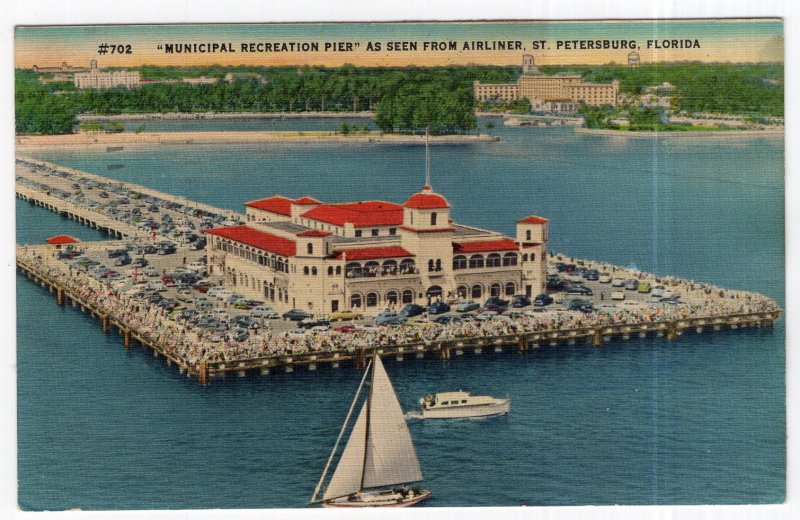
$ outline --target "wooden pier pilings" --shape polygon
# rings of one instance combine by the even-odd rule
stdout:
[[[55,293],[58,305],[63,305],[68,301],[74,306],[79,307],[100,321],[103,332],[107,333],[114,329],[120,331],[125,349],[133,348],[136,343],[153,351],[154,355],[164,357],[168,364],[177,366],[180,373],[195,378],[203,385],[230,372],[268,374],[273,370],[291,371],[302,365],[313,371],[322,363],[338,368],[343,361],[352,361],[357,369],[365,369],[367,357],[376,353],[382,357],[393,356],[400,361],[406,355],[415,355],[418,359],[426,353],[438,354],[440,360],[450,360],[453,352],[458,356],[468,352],[480,354],[488,347],[500,352],[507,346],[515,346],[518,353],[523,354],[542,345],[575,345],[579,343],[600,347],[605,343],[614,339],[627,340],[635,336],[642,338],[653,335],[673,341],[687,330],[694,330],[698,334],[708,330],[719,331],[724,329],[735,330],[748,327],[770,327],[781,317],[781,309],[750,313],[692,317],[668,321],[604,325],[573,329],[556,329],[487,337],[465,337],[433,342],[422,341],[392,345],[381,345],[349,351],[344,350],[277,355],[231,361],[201,361],[193,364],[177,357],[118,317],[81,299],[80,295],[69,290],[59,281],[39,272],[33,265],[18,257],[16,267],[30,279]]]

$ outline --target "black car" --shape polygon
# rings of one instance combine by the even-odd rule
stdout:
[[[132,263],[132,259],[127,254],[125,255],[119,256],[115,262],[115,266],[122,266],[127,265]]]
[[[584,275],[582,276],[588,281],[599,281],[600,272],[594,269],[590,270],[586,271]]]
[[[462,322],[463,320],[461,316],[437,316],[433,321],[438,324],[445,325],[451,323]]]
[[[301,321],[310,318],[312,315],[309,313],[301,310],[295,309],[291,309],[282,315],[283,319],[289,321]]]
[[[515,295],[511,302],[511,306],[515,308],[520,308],[529,306],[531,304],[531,300],[527,296],[521,295]]]
[[[147,266],[148,265],[148,261],[146,259],[142,258],[138,258],[134,260],[133,260],[131,264],[134,267],[138,267],[142,268]]]
[[[548,276],[547,280],[546,285],[547,290],[554,291],[560,291],[563,287],[563,281],[557,276]]]
[[[403,307],[399,314],[400,314],[406,318],[408,318],[424,314],[426,310],[426,308],[422,306],[415,304],[408,304]]]
[[[576,284],[564,288],[564,291],[568,293],[573,294],[592,295],[593,293],[591,289],[582,285]]]
[[[330,320],[323,318],[319,318],[315,319],[309,318],[298,323],[298,327],[305,329],[310,329],[317,326],[330,326]]]
[[[553,303],[553,298],[546,294],[538,294],[534,300],[533,305],[539,307],[543,307],[549,305]]]
[[[122,256],[127,254],[127,250],[125,249],[113,249],[108,251],[108,257],[110,258],[114,258]]]
[[[450,311],[450,306],[446,303],[441,301],[437,301],[432,304],[428,307],[428,312],[433,315],[442,314]]]
[[[488,305],[500,307],[507,308],[509,303],[508,300],[504,300],[500,298],[495,296],[496,297],[491,297],[485,302],[484,309]]]

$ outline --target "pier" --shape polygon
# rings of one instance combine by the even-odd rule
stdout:
[[[591,316],[559,308],[548,315],[529,314],[479,323],[449,326],[423,321],[404,328],[371,327],[349,335],[332,331],[295,336],[279,321],[254,331],[244,343],[210,336],[208,332],[176,319],[155,305],[134,298],[123,289],[136,289],[136,276],[121,279],[125,288],[94,277],[57,257],[59,251],[45,245],[17,246],[16,266],[20,272],[52,293],[58,305],[71,305],[97,319],[103,333],[119,333],[124,348],[144,347],[202,385],[235,372],[237,376],[318,369],[321,365],[339,369],[345,363],[362,369],[373,353],[400,362],[428,357],[444,361],[491,352],[525,354],[535,349],[558,346],[600,348],[608,342],[650,337],[663,339],[667,343],[686,333],[716,332],[758,327],[771,327],[783,312],[772,300],[756,294],[682,281],[671,287],[687,298],[682,306],[647,307],[638,295],[630,294],[631,301],[618,305],[606,300],[603,311]],[[203,217],[241,221],[243,215],[129,183],[124,183],[40,161],[18,158],[16,193],[19,198],[117,238],[140,244],[155,243],[159,230],[144,229],[96,210],[102,187],[114,186],[167,203],[160,212],[199,226]],[[157,275],[180,263],[177,257],[183,257],[183,265],[204,257],[206,251],[189,249],[188,245],[179,245],[180,255],[151,257]],[[83,242],[79,245],[88,258],[107,261],[109,248],[119,247],[120,241]],[[87,189],[86,197],[71,197],[69,192],[77,179],[96,182],[100,189]],[[579,264],[601,267],[621,276],[634,276],[624,268],[578,260]],[[239,311],[226,307],[222,310],[231,320]]]

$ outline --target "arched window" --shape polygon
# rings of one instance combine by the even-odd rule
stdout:
[[[437,224],[437,214],[436,212],[432,212],[431,214],[431,218],[430,220],[431,226],[436,226]]]
[[[386,296],[386,300],[387,304],[394,305],[398,304],[398,292],[395,290],[391,290],[387,292]]]
[[[350,304],[351,308],[360,308],[362,304],[362,297],[360,294],[356,293],[352,294],[350,300]]]
[[[505,285],[505,295],[507,296],[511,296],[515,294],[516,290],[516,286],[514,282],[507,282]]]
[[[461,269],[465,269],[467,266],[467,260],[466,256],[460,255],[453,257],[453,269],[456,270]]]
[[[483,256],[479,254],[475,254],[470,257],[469,262],[469,267],[472,268],[480,268],[484,267],[484,258]]]
[[[305,275],[309,275],[309,267],[307,266],[306,265],[303,269],[303,274]]]
[[[311,243],[307,243],[307,253],[308,255],[312,255],[313,253],[313,244]]]
[[[472,286],[471,291],[471,297],[476,299],[481,298],[482,294],[482,286],[478,284],[476,284]]]
[[[499,283],[495,283],[490,286],[490,296],[495,297],[496,297],[500,296],[501,292],[501,286]]]
[[[315,276],[317,275],[317,267],[315,266],[313,266],[311,270],[311,274]]]
[[[402,291],[401,300],[403,304],[413,303],[413,291],[409,289],[406,289]]]
[[[360,263],[356,262],[351,262],[346,265],[346,277],[350,278],[362,277],[362,267]]]
[[[456,292],[458,298],[462,299],[466,299],[467,297],[468,291],[468,287],[465,285],[459,285]]]
[[[441,259],[436,259],[436,264],[435,269],[438,273],[439,270],[440,272],[442,268],[441,265]]]
[[[375,261],[370,261],[365,264],[363,270],[365,275],[371,277],[377,275],[380,269],[380,264]]]
[[[416,270],[416,268],[414,260],[406,258],[400,262],[400,274],[413,274]]]
[[[328,277],[334,274],[334,270],[333,266],[329,266],[327,270]]]
[[[523,262],[527,262],[528,260],[528,255],[527,253],[522,255],[522,260]]]
[[[377,293],[373,292],[371,292],[366,295],[366,306],[369,307],[373,307],[377,306],[378,301],[378,297]]]
[[[526,241],[529,242],[530,242],[532,238],[531,230],[529,229],[527,230],[526,231]]]
[[[336,271],[335,269],[336,273],[334,274],[338,275],[341,275],[341,266],[336,266]]]
[[[434,271],[434,260],[432,259],[431,258],[428,262],[428,270],[429,272]]]
[[[531,262],[535,261],[535,253],[531,253],[530,256],[530,260]]]
[[[486,267],[499,267],[501,264],[501,256],[497,253],[490,253],[486,259]]]
[[[503,266],[516,266],[518,262],[518,254],[514,252],[509,252],[504,254],[503,259]]]
[[[392,275],[397,274],[398,270],[398,263],[394,260],[386,260],[382,265],[382,274]]]
[[[441,287],[437,285],[433,285],[427,289],[426,294],[429,298],[441,298],[442,294],[442,289]]]

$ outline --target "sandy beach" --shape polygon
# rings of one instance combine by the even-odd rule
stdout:
[[[117,114],[112,115],[96,114],[81,114],[77,116],[78,121],[103,121],[126,120],[159,120],[214,119],[250,119],[254,118],[271,119],[329,118],[333,119],[356,118],[372,118],[375,114],[370,111],[363,111],[353,112],[348,112],[195,112],[191,113],[181,112],[155,113]]]
[[[379,144],[422,144],[426,141],[424,135],[385,134],[377,132],[362,134],[344,135],[333,132],[315,131],[311,132],[293,131],[214,131],[210,132],[193,132],[87,133],[35,136],[17,136],[15,140],[18,150],[47,146],[83,146],[108,145],[163,144],[167,145],[184,144],[233,144],[283,142],[321,142]],[[430,136],[430,144],[466,144],[487,143],[499,141],[499,137],[482,134],[483,135],[460,135]]]

